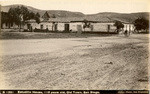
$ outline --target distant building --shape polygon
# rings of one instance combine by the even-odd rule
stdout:
[[[122,29],[130,31],[134,31],[135,27],[134,28],[134,24],[130,23],[124,23],[124,28]]]
[[[48,21],[50,17],[47,11],[46,11],[44,15],[42,16],[43,20],[47,21],[47,19]]]
[[[41,31],[62,32],[115,32],[116,28],[114,25],[115,21],[116,20],[110,20],[112,19],[105,17],[107,18],[100,18],[98,19],[90,17],[89,18],[83,17],[72,17],[68,18],[62,17],[57,18],[51,17],[47,11],[46,11],[42,17],[39,19],[41,20],[39,24],[33,19],[26,21],[24,26],[21,27],[23,27],[25,31],[34,31],[38,30]],[[123,21],[120,21],[124,24],[124,28],[122,29],[132,31],[134,30],[134,25],[131,23]],[[18,26],[17,25],[13,23],[8,25],[8,23],[3,23],[1,27],[4,29],[11,28],[18,28]],[[7,13],[4,13],[2,14],[7,16]]]

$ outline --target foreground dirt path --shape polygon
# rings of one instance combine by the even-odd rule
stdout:
[[[148,35],[133,35],[127,38],[120,36],[102,37],[80,38],[58,39],[43,39],[37,40],[39,39],[29,40],[8,40],[0,41],[3,47],[2,46],[3,51],[1,57],[2,60],[1,65],[1,70],[0,70],[4,77],[2,79],[5,84],[5,88],[10,89],[98,89],[109,90],[113,89],[128,90],[133,90],[140,89],[138,90],[148,89],[148,43],[149,43],[148,39]],[[4,87],[4,83],[1,84],[1,87]]]

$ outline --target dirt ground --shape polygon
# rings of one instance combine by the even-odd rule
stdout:
[[[4,40],[0,40],[1,48],[1,53],[0,57],[1,61],[0,66],[0,89],[48,89],[52,90],[61,89],[61,90],[66,89],[76,89],[74,90],[82,89],[86,90],[90,89],[95,90],[95,89],[102,90],[143,90],[148,89],[148,63],[149,53],[148,44],[149,46],[148,34],[134,34],[129,37],[125,37],[120,35],[118,36],[98,37],[78,38],[52,39],[54,38],[48,39],[20,39]]]

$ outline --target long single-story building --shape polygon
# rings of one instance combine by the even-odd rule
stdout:
[[[115,32],[116,28],[114,25],[114,24],[116,20],[112,20],[112,19],[106,17],[104,18],[99,18],[99,19],[87,17],[76,17],[64,18],[66,17],[58,18],[53,18],[49,16],[48,12],[44,12],[46,13],[40,18],[40,23],[38,23],[33,19],[31,19],[25,22],[24,26],[23,24],[22,27],[23,29],[29,31],[37,31],[35,30],[45,31],[45,30],[54,32],[58,31],[56,32]],[[124,25],[123,31],[124,30],[133,31],[134,29],[134,25],[131,23],[123,21],[121,21]],[[3,29],[14,28],[19,28],[18,25],[17,25],[14,23],[8,25],[8,23],[3,23],[2,26]]]
[[[24,27],[24,29],[31,30],[31,29],[33,30],[38,29],[42,30],[57,31],[61,32],[65,31],[68,32],[66,31],[75,32],[113,32],[117,29],[116,28],[114,25],[115,22],[113,21],[105,21],[107,22],[101,21],[90,21],[86,20],[85,22],[85,20],[69,21],[61,21],[61,20],[59,21],[56,19],[57,20],[53,19],[54,20],[51,19],[47,21],[40,21],[42,22],[38,24],[38,22],[37,24],[35,20],[33,20],[27,21],[27,22]],[[134,29],[134,25],[129,23],[122,23],[124,24],[124,28],[123,28],[124,30],[133,31]]]

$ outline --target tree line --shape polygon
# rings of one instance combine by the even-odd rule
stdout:
[[[37,12],[36,14],[32,12],[29,11],[28,8],[27,8],[23,6],[17,6],[19,7],[11,8],[9,9],[8,13],[4,12],[1,12],[1,19],[2,17],[1,21],[1,25],[5,23],[7,23],[9,27],[14,23],[17,25],[18,25],[19,28],[21,28],[22,23],[24,26],[25,22],[26,21],[32,19],[33,19],[38,23],[40,23],[40,14]]]
[[[140,30],[144,30],[148,31],[149,27],[149,20],[148,20],[143,17],[136,19],[133,23],[136,28],[135,29],[138,33]]]

